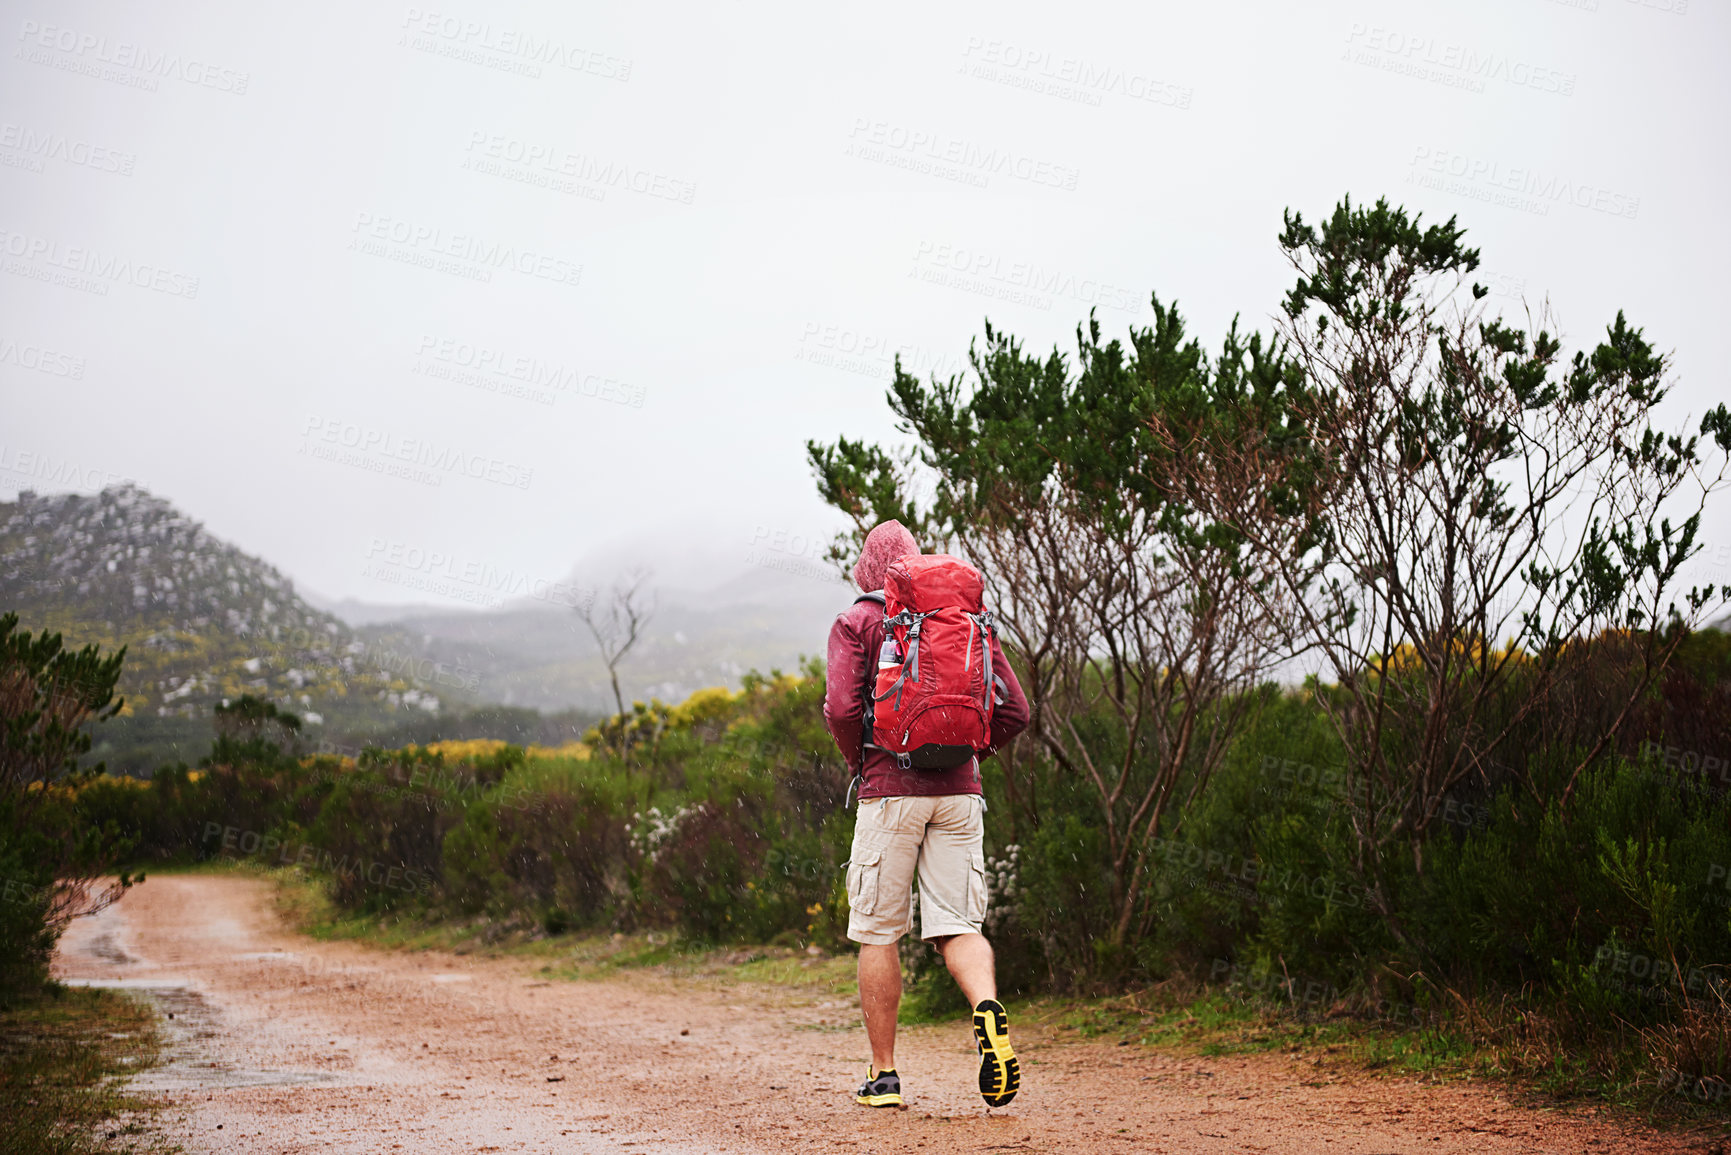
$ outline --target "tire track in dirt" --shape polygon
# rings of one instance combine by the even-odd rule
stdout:
[[[282,926],[267,881],[222,876],[155,876],[101,915],[75,923],[61,941],[55,971],[62,980],[131,987],[152,1000],[163,1017],[167,1060],[135,1082],[168,1098],[164,1129],[193,1153],[590,1152],[1094,1152],[1566,1153],[1705,1151],[1699,1141],[1635,1130],[1591,1115],[1527,1109],[1488,1087],[1363,1076],[1271,1054],[1202,1059],[1147,1048],[1061,1041],[1019,1024],[1025,1088],[1010,1109],[987,1112],[973,1087],[973,1053],[966,1023],[906,1029],[897,1049],[911,1109],[870,1112],[851,1103],[867,1049],[853,1009],[805,992],[644,976],[547,984],[524,962],[315,942]]]

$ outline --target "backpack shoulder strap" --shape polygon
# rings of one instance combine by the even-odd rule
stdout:
[[[863,699],[863,727],[861,745],[862,774],[866,748],[872,746],[874,717],[873,672],[874,664],[870,659],[874,656],[869,654],[864,668],[867,681],[862,687]],[[871,602],[885,608],[887,603],[884,590],[865,592],[854,599],[854,606],[863,602]],[[850,800],[854,788],[863,783],[863,776],[857,776],[849,788]]]
[[[865,689],[868,742],[872,712],[871,704],[874,700],[872,691],[874,687],[873,669],[875,653],[868,653],[865,668],[867,683]],[[884,590],[865,592],[854,599],[853,605],[869,602],[887,610],[887,605]],[[887,628],[888,618],[876,620],[883,622]],[[874,635],[868,634],[868,639]]]

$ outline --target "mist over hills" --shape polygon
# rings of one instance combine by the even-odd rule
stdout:
[[[852,601],[851,587],[810,560],[753,551],[744,556],[761,560],[709,588],[667,587],[656,589],[656,608],[643,637],[621,665],[621,685],[627,699],[678,701],[698,688],[735,684],[747,670],[794,669],[802,656],[822,656],[832,618]],[[436,662],[475,687],[473,696],[489,702],[547,710],[570,708],[612,712],[613,700],[604,663],[574,607],[524,597],[492,609],[438,609],[346,601],[320,601],[371,646]],[[572,586],[606,594],[606,585],[573,578]]]
[[[300,591],[283,571],[217,537],[162,498],[128,483],[90,495],[21,493],[13,503],[0,503],[0,611],[16,611],[23,629],[59,631],[70,646],[128,647],[121,689],[127,700],[122,716],[103,726],[95,754],[118,768],[145,773],[161,760],[194,761],[208,749],[211,711],[221,701],[252,693],[304,716],[310,741],[361,741],[372,735],[429,733],[429,721],[493,704],[562,714],[540,731],[570,737],[584,718],[613,710],[612,692],[594,641],[567,599],[521,597],[486,609],[333,601]],[[656,590],[656,609],[639,643],[620,666],[626,698],[676,700],[705,685],[735,685],[748,668],[793,670],[802,655],[821,655],[831,618],[851,601],[849,587],[810,559],[755,549],[711,588],[672,587]],[[606,592],[605,580],[574,578],[566,588]],[[536,732],[531,714],[510,719],[514,731]]]

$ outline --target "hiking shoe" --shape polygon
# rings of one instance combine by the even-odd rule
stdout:
[[[988,1107],[1004,1106],[1014,1098],[1019,1088],[1019,1065],[1008,1039],[1007,1012],[998,1000],[988,999],[980,1002],[973,1011],[973,1027],[981,1054],[978,1085],[981,1094]]]
[[[899,1077],[895,1070],[876,1071],[868,1067],[868,1081],[860,1087],[856,1097],[856,1103],[870,1107],[898,1107],[903,1105]]]

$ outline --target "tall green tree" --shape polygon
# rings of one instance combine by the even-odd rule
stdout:
[[[971,374],[923,383],[898,366],[887,399],[911,445],[901,450],[848,441],[807,445],[821,495],[856,522],[831,553],[838,561],[850,556],[871,524],[896,516],[929,544],[963,555],[979,566],[1032,707],[1030,736],[1041,758],[1092,789],[1107,850],[1112,915],[1101,933],[1105,949],[1114,951],[1147,930],[1146,886],[1159,840],[1219,761],[1249,699],[1243,694],[1278,656],[1251,598],[1251,588],[1267,579],[1248,564],[1237,535],[1209,525],[1185,501],[1170,451],[1149,426],[1149,414],[1166,410],[1206,424],[1220,397],[1282,391],[1293,374],[1281,351],[1231,330],[1215,359],[1187,334],[1176,307],[1153,300],[1153,325],[1131,329],[1128,342],[1104,339],[1096,321],[1078,330],[1077,356],[1032,355],[1013,337],[989,325],[970,353]],[[1021,821],[1039,823],[1038,792],[1007,763],[1008,788]]]
[[[1187,490],[1200,510],[1238,536],[1271,582],[1257,591],[1293,649],[1311,650],[1334,687],[1321,695],[1345,747],[1358,870],[1399,932],[1383,856],[1397,847],[1422,871],[1425,845],[1452,791],[1519,760],[1518,742],[1538,734],[1573,757],[1558,786],[1565,806],[1580,771],[1601,755],[1685,632],[1719,597],[1713,588],[1679,590],[1680,568],[1696,549],[1702,505],[1724,483],[1731,417],[1723,405],[1706,415],[1696,436],[1655,427],[1669,360],[1619,313],[1599,343],[1568,358],[1545,309],[1519,323],[1488,312],[1485,289],[1471,281],[1481,258],[1454,220],[1430,225],[1383,200],[1368,208],[1347,199],[1317,226],[1289,211],[1279,242],[1298,276],[1283,304],[1279,329],[1303,377],[1274,410],[1244,411],[1231,438],[1177,427],[1156,414],[1151,426],[1188,468]],[[1585,711],[1582,690],[1620,670],[1622,681],[1592,690],[1609,708]]]

